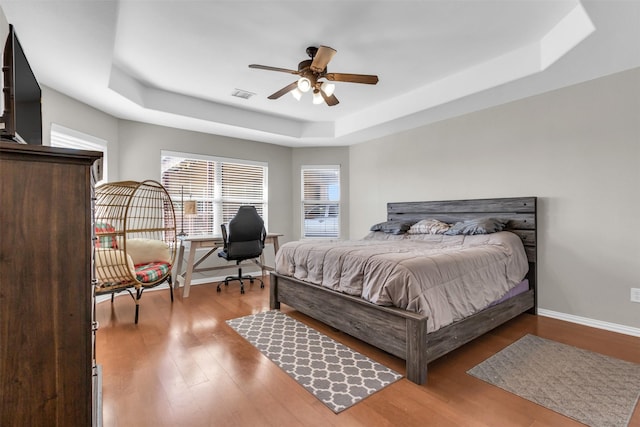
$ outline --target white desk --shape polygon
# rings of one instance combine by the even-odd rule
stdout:
[[[220,266],[204,268],[197,268],[197,266],[223,246],[223,240],[222,236],[203,236],[191,237],[187,236],[179,239],[182,241],[178,251],[177,261],[173,269],[172,276],[174,289],[178,287],[180,279],[184,283],[183,297],[188,297],[190,290],[192,274],[198,272],[225,269],[232,267],[231,265]],[[283,235],[278,233],[268,233],[265,239],[265,244],[272,244],[274,249],[274,255],[279,249],[278,237]],[[260,261],[254,260],[261,268],[263,276],[266,270],[274,270],[264,264],[264,251],[260,257]],[[208,252],[196,260],[196,251],[202,248],[210,248]],[[186,268],[185,272],[181,274],[182,266],[185,250],[188,255],[186,262]]]

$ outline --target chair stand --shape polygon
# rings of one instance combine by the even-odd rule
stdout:
[[[264,288],[264,283],[262,279],[257,277],[253,277],[252,275],[242,275],[242,268],[240,265],[240,261],[235,262],[238,266],[238,276],[227,276],[222,283],[222,281],[218,283],[216,291],[221,292],[220,286],[224,282],[225,286],[228,286],[229,281],[238,280],[240,283],[240,293],[243,294],[245,293],[243,280],[248,279],[251,285],[256,280],[260,281],[260,288]]]
[[[125,288],[121,288],[108,292],[106,292],[103,294],[110,293],[110,299],[113,306],[115,295],[120,292],[127,291],[136,304],[135,321],[136,325],[138,322],[138,313],[139,305],[138,301],[140,298],[142,293],[141,290],[136,290],[136,295],[132,292],[131,288],[127,287]],[[101,295],[100,293],[95,295]]]
[[[135,309],[135,324],[138,324],[139,314],[139,301],[145,288],[145,286],[135,290],[135,296],[130,288],[122,288],[111,292],[111,302],[113,305],[115,294],[123,291],[127,291],[134,301],[136,306]],[[164,280],[168,283],[170,291],[170,297],[172,304],[174,300],[173,285],[171,275],[170,275]],[[162,282],[157,284],[150,287],[156,286]]]
[[[139,301],[145,288],[144,286],[138,289],[137,288],[135,302],[136,306],[135,313],[135,319],[134,323],[138,325],[139,311]],[[173,290],[172,278],[169,274],[166,279],[165,279],[169,286],[171,303],[173,303],[174,299]],[[154,287],[158,285],[157,284],[153,286],[150,287]],[[133,293],[132,296],[133,298]]]
[[[139,314],[139,301],[141,297],[144,290],[144,288],[139,288],[141,289],[137,289],[136,293],[135,306],[136,304],[135,311],[135,318],[134,323],[137,324],[138,324]]]

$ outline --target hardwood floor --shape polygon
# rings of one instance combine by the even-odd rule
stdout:
[[[181,298],[181,289],[171,305],[168,290],[146,292],[142,298],[139,325],[133,325],[134,303],[127,295],[97,304],[96,315],[100,325],[97,335],[97,362],[103,366],[103,418],[105,427],[184,426],[506,426],[583,426],[581,424],[467,375],[466,371],[527,333],[533,334],[640,364],[640,338],[595,329],[539,316],[523,315],[430,364],[427,385],[419,386],[403,379],[336,415],[225,324],[225,320],[268,310],[268,280],[264,290],[252,284],[242,296],[236,283],[216,294],[214,283],[192,287],[190,298]],[[383,364],[404,374],[404,361],[331,329],[283,305],[284,312]],[[629,426],[640,427],[640,410],[637,406]]]

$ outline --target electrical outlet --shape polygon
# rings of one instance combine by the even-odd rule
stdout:
[[[630,301],[640,303],[640,288],[631,288],[630,299]]]

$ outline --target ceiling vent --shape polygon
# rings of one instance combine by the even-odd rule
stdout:
[[[244,99],[250,99],[253,95],[254,97],[255,93],[236,88],[232,93],[232,96]]]

